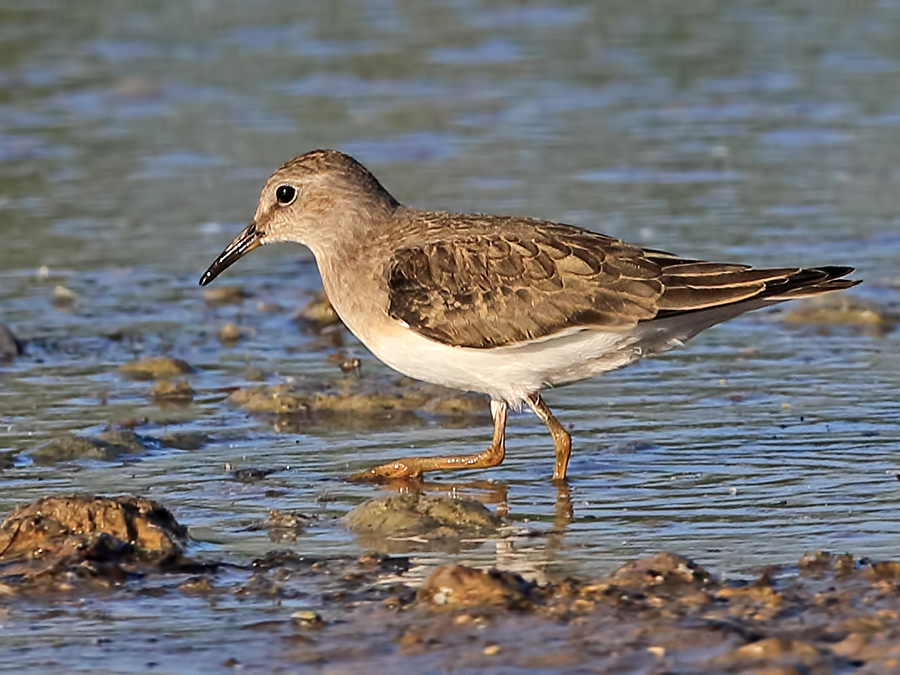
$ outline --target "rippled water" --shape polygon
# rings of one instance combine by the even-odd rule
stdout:
[[[339,377],[322,342],[290,319],[320,286],[311,254],[299,247],[271,247],[245,258],[220,283],[238,283],[252,296],[239,306],[208,307],[197,285],[198,276],[253,213],[261,182],[280,163],[313,147],[334,147],[356,155],[405,204],[438,209],[520,214],[564,221],[686,255],[759,264],[853,264],[867,283],[851,293],[889,309],[895,306],[900,239],[900,5],[890,1],[823,6],[813,2],[636,4],[470,1],[403,3],[379,0],[318,3],[173,1],[67,3],[20,1],[0,7],[0,319],[28,343],[27,355],[0,368],[0,452],[15,458],[0,474],[0,514],[39,496],[74,490],[148,495],[170,506],[205,550],[240,559],[273,548],[264,533],[247,530],[271,508],[304,510],[324,517],[291,547],[301,553],[359,552],[363,547],[330,518],[379,493],[378,487],[344,483],[343,476],[400,454],[471,452],[489,440],[489,416],[366,429],[311,424],[286,433],[229,405],[223,392],[263,375],[270,384],[303,375]],[[546,394],[546,400],[573,434],[575,448],[570,468],[573,520],[561,538],[487,542],[454,558],[523,569],[533,574],[600,573],[640,553],[672,548],[718,571],[740,572],[818,548],[882,557],[900,556],[897,469],[899,364],[897,334],[788,328],[771,309],[722,325],[663,358]],[[552,530],[557,504],[550,437],[535,417],[512,416],[507,460],[498,470],[437,479],[475,496],[482,489],[467,482],[490,477],[506,492],[510,521],[521,530]],[[157,449],[122,461],[34,465],[29,453],[53,437],[147,417],[141,432],[205,431],[213,440],[197,451]],[[149,384],[123,379],[117,366],[144,353],[177,355],[198,368],[189,380],[199,395],[187,408],[159,408],[149,395]],[[280,469],[256,485],[234,482],[225,466]],[[362,359],[362,378],[389,374],[348,335],[347,350]],[[220,345],[215,332],[229,320],[248,334],[232,348]],[[57,285],[78,295],[70,308],[53,304]],[[424,562],[449,557],[422,552]]]

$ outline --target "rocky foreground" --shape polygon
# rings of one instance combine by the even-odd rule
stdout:
[[[278,550],[244,565],[190,557],[187,531],[164,506],[145,498],[74,495],[45,498],[16,509],[0,526],[0,608],[9,612],[25,603],[51,605],[127,587],[165,589],[166,594],[282,598],[297,597],[299,585],[315,578],[322,589],[313,609],[283,613],[260,628],[270,639],[290,646],[279,658],[288,670],[302,664],[332,665],[353,671],[367,664],[405,664],[414,669],[545,669],[553,671],[628,672],[887,673],[900,671],[900,562],[874,561],[824,553],[805,554],[796,567],[770,567],[751,583],[723,582],[690,560],[673,553],[659,553],[627,564],[603,579],[573,579],[537,584],[509,571],[448,565],[436,567],[422,584],[404,578],[411,564],[407,557],[376,555],[309,558]],[[434,517],[437,504],[418,505]],[[384,513],[383,501],[374,510]]]

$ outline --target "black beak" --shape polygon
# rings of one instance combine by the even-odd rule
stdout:
[[[199,282],[200,286],[205,286],[215,279],[218,275],[242,257],[261,245],[260,237],[255,222],[251,222],[225,249],[203,274]]]

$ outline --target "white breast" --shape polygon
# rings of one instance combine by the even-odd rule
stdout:
[[[449,346],[424,337],[398,323],[394,328],[363,340],[375,356],[394,369],[413,378],[460,389],[485,393],[495,399],[519,405],[528,394],[550,386],[561,385],[627,365],[639,355],[632,346],[634,338],[626,334],[587,329],[576,329],[538,340],[498,348],[480,349]]]

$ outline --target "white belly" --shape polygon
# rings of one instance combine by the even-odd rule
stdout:
[[[448,346],[419,335],[398,323],[393,329],[362,340],[376,357],[394,369],[410,377],[454,388],[485,393],[495,399],[518,405],[529,394],[550,386],[560,385],[622,367],[640,355],[633,347],[634,338],[627,334],[599,331],[594,329],[576,330],[521,344],[489,349],[479,349]]]

